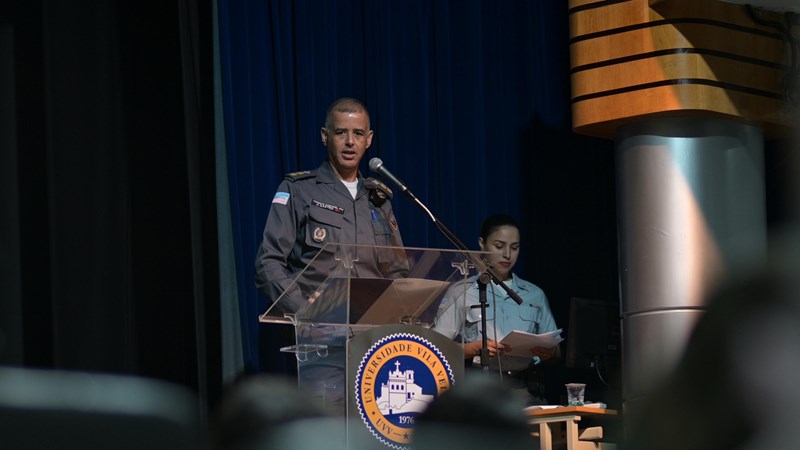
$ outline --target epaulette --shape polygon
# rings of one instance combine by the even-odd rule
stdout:
[[[295,181],[310,178],[316,177],[316,171],[311,171],[308,170],[304,171],[299,171],[286,174],[284,177],[286,180]]]
[[[381,191],[390,199],[392,198],[393,194],[392,190],[383,182],[373,177],[368,178],[364,179],[364,184],[367,189],[372,190],[377,189]]]

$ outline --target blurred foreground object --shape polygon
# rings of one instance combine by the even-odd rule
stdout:
[[[198,403],[193,393],[185,388],[160,381],[123,376],[34,369],[0,368],[0,448],[7,450],[38,449],[89,450],[97,449],[134,450],[175,450],[199,448],[199,424]]]

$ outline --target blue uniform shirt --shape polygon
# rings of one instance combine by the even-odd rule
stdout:
[[[505,283],[521,297],[524,302],[519,305],[500,287],[492,282],[487,287],[487,339],[498,340],[515,330],[538,334],[550,332],[558,329],[545,294],[539,287],[512,274],[512,279]],[[477,277],[472,277],[466,280],[455,283],[448,290],[443,299],[434,325],[432,329],[450,338],[463,342],[473,342],[481,339],[481,309],[471,307],[480,304]],[[508,358],[504,365],[508,370],[519,370],[530,363],[531,359]]]

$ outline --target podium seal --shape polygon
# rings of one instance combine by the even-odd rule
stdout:
[[[400,450],[410,450],[411,438],[416,417],[435,399],[453,386],[454,376],[450,365],[439,349],[426,339],[410,333],[397,333],[386,336],[372,345],[364,355],[358,368],[355,383],[355,399],[359,414],[372,435],[388,447]]]

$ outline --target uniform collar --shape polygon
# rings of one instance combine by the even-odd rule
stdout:
[[[525,286],[521,283],[519,283],[518,277],[512,272],[512,276],[510,280],[504,282],[508,287],[515,291],[526,290]],[[507,294],[500,286],[496,284],[492,280],[492,287],[507,295]]]
[[[340,178],[338,177],[330,164],[330,162],[326,159],[320,166],[318,169],[318,174],[317,178],[322,182],[329,183],[337,182],[341,182]],[[360,170],[357,173],[357,180],[361,183],[363,179]]]
[[[343,190],[343,193],[348,191],[333,169],[328,159],[325,159],[317,170],[317,179],[318,183],[335,184],[337,191],[340,186]],[[356,198],[358,198],[367,193],[363,182],[363,178],[359,169],[357,174],[358,188],[358,192]],[[351,195],[347,192],[347,196],[352,199]]]

